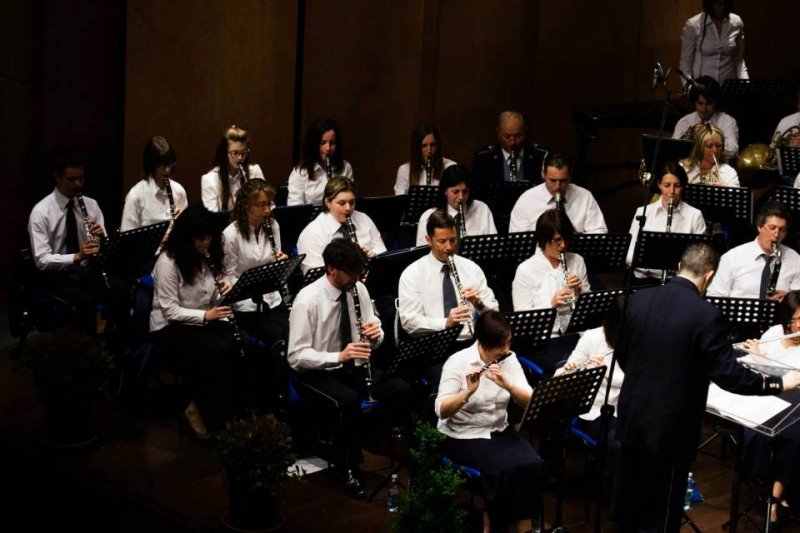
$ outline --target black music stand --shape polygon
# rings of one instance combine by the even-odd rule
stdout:
[[[705,219],[722,222],[735,222],[749,226],[753,220],[753,197],[751,189],[744,187],[733,187],[699,184],[688,184],[683,197],[684,201],[702,211]]]
[[[630,233],[611,233],[607,234],[578,234],[570,245],[570,251],[581,256],[584,260],[588,271],[595,273],[619,273],[624,270],[627,253],[630,243],[631,237]]]
[[[660,145],[658,158],[654,162],[656,144],[660,136],[648,134],[642,134],[642,151],[647,171],[654,168],[657,173],[660,170],[665,162],[677,162],[689,156],[693,145],[691,141],[680,139],[674,139],[666,137],[660,137]],[[658,193],[656,180],[651,180],[651,192]]]
[[[664,270],[676,270],[685,249],[689,244],[703,242],[712,244],[712,237],[704,234],[667,233],[663,232],[642,231],[636,245],[631,267]]]
[[[739,298],[707,296],[706,300],[713,304],[727,320],[731,327],[731,341],[737,341],[760,336],[762,332],[775,324],[777,308],[777,302],[773,300],[767,300],[748,298]]]
[[[282,249],[296,251],[297,241],[301,232],[317,215],[320,211],[320,207],[309,204],[276,207],[272,211],[272,215],[278,221],[280,228]]]
[[[325,274],[325,266],[317,267],[308,270],[303,276],[302,283],[302,287],[304,287],[315,281],[321,277]]]
[[[523,353],[524,356],[541,354],[545,352],[551,336],[556,315],[556,310],[551,308],[502,313],[512,329],[512,347],[517,354]]]
[[[391,295],[394,299],[398,293],[398,281],[403,271],[413,262],[429,253],[430,247],[426,245],[412,248],[387,252],[375,256],[370,262],[370,273],[364,283],[374,299],[384,295]]]
[[[800,147],[787,147],[778,148],[779,158],[779,168],[780,166],[782,176],[790,176],[793,182],[800,171]]]
[[[510,213],[521,195],[533,186],[533,182],[529,180],[526,179],[517,181],[492,181],[488,183],[488,189],[486,192],[486,203],[494,214],[495,222],[499,233],[507,233],[510,225]]]
[[[445,360],[450,354],[450,349],[462,330],[463,324],[432,333],[400,343],[395,356],[391,362],[386,372],[387,376],[417,376],[423,370],[431,365]]]
[[[299,266],[305,257],[305,253],[290,258],[257,266],[243,272],[229,293],[225,295],[220,304],[227,305],[249,298],[260,298],[263,294],[281,290],[291,275]]]
[[[779,202],[792,212],[793,215],[800,214],[800,189],[794,188],[795,187],[780,186],[773,189],[771,199]]]
[[[528,430],[538,420],[544,416],[554,416],[557,420],[555,434],[563,447],[563,435],[566,431],[571,420],[577,416],[589,412],[592,406],[606,371],[607,366],[598,366],[560,375],[545,380],[537,384],[526,407],[521,422],[516,426],[517,431]],[[562,523],[563,487],[565,474],[563,471],[559,476],[557,492],[555,528],[560,527]]]
[[[609,308],[615,304],[615,299],[624,294],[625,289],[612,289],[610,290],[590,292],[580,294],[575,305],[575,309],[572,313],[565,335],[574,334],[584,331],[602,326]]]
[[[358,211],[367,214],[374,223],[380,232],[392,235],[396,234],[399,228],[403,213],[407,211],[409,200],[408,195],[398,195],[394,196],[372,197],[357,198]]]
[[[403,224],[415,226],[419,221],[419,219],[424,211],[435,206],[437,202],[438,186],[421,186],[410,186],[407,200],[408,202],[406,210],[402,218]]]
[[[134,279],[151,271],[155,258],[156,253],[170,224],[170,220],[113,234],[106,238],[97,255],[99,261],[103,269],[124,279]]]
[[[722,96],[724,101],[730,104],[735,100],[743,101],[754,100],[759,102],[763,105],[763,100],[770,100],[776,103],[782,103],[785,94],[787,94],[788,84],[787,80],[768,80],[746,79],[728,79],[723,85],[721,89]]]

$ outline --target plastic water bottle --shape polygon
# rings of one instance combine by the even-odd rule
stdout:
[[[391,483],[388,491],[387,502],[388,511],[391,513],[395,513],[399,511],[400,496],[399,483],[397,474],[393,474],[391,478]]]
[[[692,472],[689,472],[687,482],[683,508],[685,512],[686,511],[690,510],[693,498],[695,484]]]

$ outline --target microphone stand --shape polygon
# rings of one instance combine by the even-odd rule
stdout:
[[[601,409],[601,421],[597,448],[598,458],[598,471],[601,475],[598,485],[600,497],[597,502],[594,528],[596,533],[601,533],[604,480],[605,465],[608,448],[607,441],[615,409],[609,402],[614,373],[616,366],[616,355],[622,339],[622,333],[631,294],[631,287],[635,270],[632,264],[626,275],[624,286],[622,309],[620,315],[620,323],[617,324],[611,361],[607,378],[604,403]],[[663,92],[663,103],[658,135],[655,146],[653,158],[649,170],[650,174],[645,191],[642,214],[638,219],[639,224],[636,243],[634,249],[641,239],[646,220],[647,208],[655,176],[656,168],[665,126],[671,96],[674,91],[665,86],[669,71],[666,76],[656,76],[653,81],[653,90],[660,88]],[[656,67],[660,69],[660,63]]]

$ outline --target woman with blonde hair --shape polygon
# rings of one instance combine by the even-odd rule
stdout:
[[[704,126],[696,135],[690,156],[680,162],[686,171],[690,184],[696,183],[736,187],[740,186],[738,175],[735,169],[726,163],[724,156],[725,138],[723,132],[716,126],[709,123]]]

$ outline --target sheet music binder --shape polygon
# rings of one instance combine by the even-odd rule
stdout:
[[[689,184],[684,192],[683,200],[701,211],[706,219],[721,222],[735,221],[750,224],[753,220],[753,195],[751,189],[744,187],[733,187],[699,184]]]
[[[631,237],[630,233],[611,233],[607,234],[578,234],[570,245],[569,251],[579,255],[583,258],[589,272],[596,273],[618,273],[623,271]]]
[[[290,258],[261,265],[251,268],[243,272],[231,290],[222,300],[220,305],[228,305],[246,299],[260,296],[266,293],[277,291],[284,285],[292,274],[299,267],[306,254],[301,254]]]
[[[171,221],[164,221],[122,232],[117,232],[110,235],[105,239],[97,255],[99,262],[106,271],[127,279],[135,278],[148,272],[134,272],[139,266],[155,261],[155,255],[166,232],[169,227]]]
[[[615,304],[615,299],[625,293],[625,289],[613,289],[609,290],[581,293],[577,299],[575,309],[572,313],[565,335],[577,333],[602,326],[609,308]]]
[[[395,356],[387,370],[387,375],[415,375],[425,368],[433,364],[446,359],[450,354],[450,348],[456,340],[464,325],[458,325],[453,327],[400,343]]]

